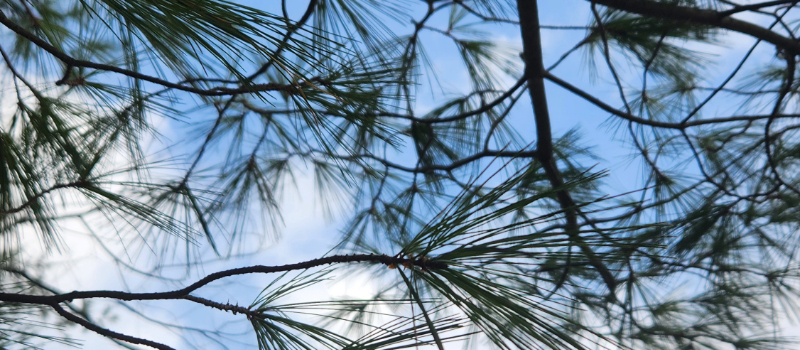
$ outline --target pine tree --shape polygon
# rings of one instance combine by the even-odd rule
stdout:
[[[531,0],[324,0],[265,2],[251,7],[227,0],[3,0],[0,5],[3,82],[0,128],[0,277],[0,347],[19,348],[80,345],[78,329],[96,333],[123,347],[169,349],[191,346],[117,331],[120,322],[90,305],[124,309],[151,321],[151,327],[198,333],[215,342],[201,347],[237,348],[212,330],[194,330],[160,321],[137,306],[149,303],[189,303],[248,323],[238,329],[261,349],[354,349],[449,348],[451,343],[506,349],[586,349],[598,347],[648,349],[775,349],[788,345],[780,323],[795,317],[799,271],[797,262],[800,190],[797,112],[798,1],[737,2],[720,0],[578,0],[561,3]],[[280,203],[304,168],[311,171],[319,199],[330,215],[346,222],[335,247],[316,259],[197,273],[208,257],[224,260],[253,250],[254,243],[280,235]],[[185,277],[159,290],[62,290],[40,277],[53,266],[37,265],[36,256],[64,251],[77,244],[64,231],[84,233],[123,270],[157,282],[166,280],[160,268],[170,264],[187,268]],[[298,299],[298,292],[331,279],[346,280],[360,273],[371,274],[379,291],[373,298],[352,300]],[[558,134],[563,109],[558,103],[585,104],[591,120],[606,119],[607,140],[587,139],[576,130]],[[259,275],[272,278],[255,300],[222,301],[202,296],[211,285]],[[639,181],[620,192],[610,185],[614,160],[601,157],[608,144],[629,148],[632,161],[640,166]],[[579,37],[567,52],[548,52],[544,35],[566,32]],[[544,6],[568,6],[589,18],[543,16]],[[503,43],[494,33],[504,27],[522,35],[519,47]],[[752,46],[732,65],[730,38]],[[450,49],[461,61],[441,68],[434,59]],[[460,69],[468,78],[465,85],[444,70]],[[570,83],[576,71],[591,79]]]

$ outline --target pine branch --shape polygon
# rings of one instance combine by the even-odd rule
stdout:
[[[528,151],[524,150],[514,151],[485,150],[468,156],[461,158],[448,164],[444,164],[410,167],[393,162],[387,159],[370,154],[362,154],[346,156],[331,155],[329,154],[325,156],[338,159],[356,161],[362,159],[371,159],[391,168],[407,172],[426,174],[435,171],[451,171],[456,169],[473,163],[482,159],[491,158],[532,158],[537,156],[538,152],[537,150]]]
[[[514,93],[524,86],[527,80],[524,75],[510,88],[502,93],[501,95],[489,102],[481,105],[480,107],[470,111],[456,114],[440,118],[421,118],[408,114],[396,113],[383,111],[367,114],[368,116],[393,118],[402,119],[424,124],[431,124],[450,123],[462,120],[482,114],[490,111],[512,97]],[[286,110],[274,110],[259,108],[246,101],[242,103],[246,108],[255,112],[267,114],[288,114],[299,113],[303,111],[311,111],[323,115],[330,115],[342,117],[343,115],[339,112],[331,110],[323,110],[319,109],[311,110],[300,110],[296,109]]]
[[[780,112],[784,106],[786,96],[790,93],[794,84],[797,65],[796,60],[794,55],[788,55],[786,58],[786,76],[777,100],[775,102],[771,116],[765,126],[764,133],[764,141],[768,164],[771,169],[777,183],[789,189],[797,194],[800,194],[800,190],[791,184],[784,180],[779,171],[771,148],[771,135],[770,137],[771,127],[776,117]]]
[[[289,41],[297,30],[305,25],[315,11],[319,0],[310,0],[307,6],[307,8],[300,20],[290,26],[279,45],[268,62],[264,63],[259,69],[248,77],[248,81],[249,81],[264,73],[275,63],[277,58],[281,55],[286,48]],[[284,7],[284,17],[288,16],[287,15]]]
[[[543,62],[537,3],[536,0],[517,0],[520,19],[523,42],[525,65],[525,73],[528,79],[528,89],[532,100],[537,134],[537,141],[536,158],[544,170],[552,187],[557,189],[557,200],[564,211],[567,223],[565,229],[566,233],[575,241],[579,248],[587,257],[590,263],[601,275],[611,294],[614,295],[616,283],[614,276],[605,265],[597,257],[593,249],[584,242],[579,234],[577,205],[567,190],[563,189],[564,183],[553,156],[553,144],[547,100],[544,83],[545,71]]]
[[[229,303],[224,304],[203,298],[191,295],[187,295],[182,298],[196,303],[223,311],[230,312],[235,315],[238,314],[244,314],[249,318],[256,317],[260,317],[260,314],[249,309],[238,305],[233,305]]]
[[[788,4],[795,4],[799,1],[795,0],[775,0],[745,5],[735,6],[733,9],[720,12],[720,16],[726,17],[738,13],[748,11],[754,11],[764,9],[762,8],[777,6]]]
[[[0,23],[44,50],[67,65],[67,67],[83,67],[112,72],[149,82],[169,88],[188,92],[202,96],[225,96],[236,95],[246,93],[269,92],[283,92],[293,94],[298,93],[300,85],[308,84],[316,78],[304,82],[285,84],[270,83],[264,84],[246,84],[236,88],[222,87],[223,86],[206,89],[201,89],[172,82],[131,70],[110,65],[77,59],[61,51],[27,30],[12,21],[0,10]],[[59,80],[63,84],[66,82]]]
[[[644,16],[698,24],[727,29],[754,37],[771,43],[789,53],[796,55],[800,54],[800,42],[794,40],[752,23],[730,17],[726,12],[720,12],[712,10],[674,5],[669,3],[646,0],[586,0],[592,3],[595,3]]]
[[[749,122],[761,120],[792,118],[800,118],[800,114],[754,115],[749,115],[733,116],[721,118],[710,118],[693,121],[679,122],[681,123],[667,122],[642,118],[615,108],[575,86],[557,77],[551,73],[545,72],[543,75],[549,80],[567,90],[583,98],[598,107],[610,113],[626,120],[634,122],[638,124],[667,129],[683,130],[688,128],[705,125],[738,122]]]
[[[421,258],[417,259],[405,258],[394,256],[367,254],[355,254],[353,255],[337,255],[315,259],[299,263],[275,266],[266,266],[260,265],[231,269],[213,273],[184,288],[166,292],[142,293],[133,293],[118,291],[97,290],[93,291],[75,291],[67,293],[45,296],[5,293],[0,293],[0,301],[32,304],[49,305],[81,299],[106,298],[128,301],[139,300],[164,300],[185,299],[192,292],[214,281],[233,276],[258,273],[273,273],[303,270],[329,264],[370,262],[383,264],[387,266],[398,266],[410,264],[425,269],[448,269],[447,263]]]
[[[88,320],[75,315],[63,309],[59,304],[80,299],[109,298],[121,301],[146,300],[188,300],[203,305],[228,312],[245,314],[249,318],[260,318],[264,316],[249,309],[235,305],[218,303],[210,300],[188,294],[214,281],[228,277],[239,275],[255,273],[271,273],[303,270],[328,264],[362,262],[380,263],[392,268],[399,266],[416,266],[424,270],[448,269],[447,264],[437,261],[424,258],[404,258],[397,256],[364,254],[360,255],[339,255],[316,259],[300,263],[278,266],[253,266],[222,271],[211,274],[183,289],[167,292],[145,293],[133,293],[118,291],[75,291],[68,293],[58,293],[54,290],[50,290],[54,295],[30,295],[14,293],[0,293],[0,301],[10,303],[17,303],[49,306],[55,310],[59,315],[68,320],[96,333],[114,340],[149,346],[161,350],[175,350],[164,344],[119,333],[99,326]],[[437,332],[432,328],[430,332]]]
[[[301,19],[295,25],[291,26],[283,38],[277,49],[267,62],[262,65],[259,69],[248,77],[244,82],[248,84],[258,76],[266,72],[276,61],[280,56],[294,33],[300,28],[304,26],[314,12],[317,6],[318,0],[311,0],[308,5],[306,11]],[[185,176],[181,182],[181,186],[186,186],[187,183],[194,170],[204,155],[206,149],[215,134],[218,127],[225,113],[232,105],[239,95],[239,93],[230,94],[228,101],[221,108],[217,108],[218,116],[214,125],[207,135],[207,136],[192,164],[186,172]],[[299,87],[298,83],[293,86]]]
[[[762,41],[760,38],[751,47],[737,65],[723,82],[715,89],[684,118],[681,123],[685,123],[695,115],[721,91],[724,91],[725,86],[734,78],[743,67],[745,63],[751,56],[755,50]],[[783,19],[789,12],[790,8],[788,8],[779,15],[777,15],[775,19],[767,29],[771,30],[776,25],[780,22],[781,24]]]
[[[108,329],[99,326],[64,310],[61,306],[56,303],[50,305],[59,315],[66,319],[98,334],[111,339],[115,339],[133,344],[145,345],[160,350],[176,350],[173,348],[161,343],[141,338],[131,336],[112,331]]]
[[[8,215],[17,213],[35,204],[41,198],[50,193],[61,189],[72,188],[85,188],[91,186],[90,182],[83,180],[61,184],[57,184],[30,197],[26,201],[20,205],[16,207],[1,211],[0,212],[0,216]]]
[[[444,350],[444,347],[435,326],[431,320],[429,315],[424,306],[424,304],[419,296],[416,289],[408,278],[403,272],[404,271],[398,269],[398,272],[403,280],[407,286],[411,294],[419,307],[421,312],[423,315],[429,330],[430,331],[439,350]]]

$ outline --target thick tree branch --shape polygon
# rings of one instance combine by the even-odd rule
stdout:
[[[260,316],[256,313],[242,306],[220,303],[190,295],[190,293],[214,281],[231,276],[254,273],[269,273],[302,270],[328,264],[338,263],[365,262],[380,263],[391,267],[415,265],[425,270],[448,268],[447,264],[442,262],[423,258],[405,258],[398,256],[394,256],[367,254],[359,255],[340,255],[321,258],[299,263],[277,266],[253,266],[222,271],[211,274],[185,288],[168,292],[144,293],[133,293],[118,291],[75,291],[68,293],[58,293],[52,289],[48,289],[54,295],[34,295],[11,293],[0,293],[0,301],[5,302],[42,305],[51,307],[62,317],[85,328],[108,338],[133,344],[139,344],[162,350],[175,350],[170,347],[160,343],[115,332],[97,325],[90,321],[73,314],[63,309],[59,304],[79,299],[108,298],[124,301],[139,300],[172,300],[183,299],[228,312],[246,314],[248,318]]]
[[[45,296],[10,293],[0,293],[0,301],[31,304],[50,305],[71,301],[78,299],[107,298],[127,301],[138,300],[161,300],[184,299],[192,292],[214,281],[233,276],[257,273],[272,273],[303,270],[329,264],[340,263],[366,262],[379,263],[389,266],[399,266],[410,263],[423,269],[444,269],[448,268],[446,263],[433,260],[403,258],[396,256],[363,254],[359,255],[338,255],[315,259],[299,263],[275,266],[267,266],[259,265],[226,270],[210,274],[196,282],[184,288],[166,292],[142,293],[133,293],[118,291],[99,290],[93,291],[75,291],[68,293]]]
[[[673,5],[665,2],[658,2],[647,0],[586,0],[588,1],[624,11],[638,14],[644,16],[705,25],[727,29],[754,37],[771,43],[795,55],[800,54],[800,42],[794,40],[752,23],[729,17],[726,13],[712,10]]]
[[[544,83],[545,73],[541,42],[538,9],[536,0],[518,0],[517,2],[520,19],[525,65],[525,74],[528,79],[528,90],[532,100],[537,136],[537,158],[541,164],[552,187],[560,189],[563,185],[563,180],[555,162],[549,112],[548,109]],[[586,255],[590,263],[598,272],[613,295],[616,283],[613,275],[608,269],[596,256],[595,252],[582,239],[578,233],[578,214],[575,203],[568,191],[562,189],[557,192],[557,200],[564,211],[567,222],[565,230],[576,243],[581,251]]]

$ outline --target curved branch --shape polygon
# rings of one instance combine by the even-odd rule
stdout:
[[[230,312],[234,315],[238,313],[244,314],[248,316],[248,318],[257,318],[262,315],[249,309],[238,305],[227,303],[224,304],[203,298],[191,295],[188,295],[182,298],[196,303],[223,311]]]
[[[609,7],[649,17],[665,19],[711,26],[727,29],[754,37],[771,43],[795,55],[800,54],[800,43],[794,40],[752,23],[733,18],[723,12],[706,9],[672,5],[667,3],[648,0],[586,0],[592,3],[596,3]]]
[[[71,67],[83,67],[112,72],[149,82],[169,88],[188,92],[203,96],[225,96],[245,93],[249,93],[273,91],[278,91],[290,93],[297,91],[297,84],[278,84],[274,83],[260,84],[254,84],[235,88],[221,87],[216,87],[208,89],[201,89],[176,83],[130,70],[110,65],[77,59],[61,51],[35,35],[29,32],[9,19],[1,10],[0,12],[0,24],[2,24],[14,32],[30,41],[34,44],[66,64]]]
[[[82,188],[86,187],[90,185],[90,183],[84,180],[72,182],[69,183],[57,184],[49,188],[30,197],[23,203],[20,206],[6,210],[0,212],[0,216],[13,214],[21,211],[29,207],[34,204],[42,197],[52,192],[60,189],[71,188]]]
[[[774,117],[770,117],[765,126],[764,137],[765,149],[768,163],[774,175],[776,181],[798,194],[800,194],[800,190],[785,181],[780,174],[771,149],[770,138],[770,133],[771,127],[774,121]],[[791,88],[795,79],[796,61],[794,56],[790,55],[786,57],[787,64],[785,81],[781,92],[774,106],[772,113],[773,116],[778,115],[783,107],[786,96],[791,92]]]
[[[483,105],[479,108],[472,111],[461,113],[453,116],[442,118],[433,119],[409,117],[408,119],[429,124],[451,122],[456,121],[487,112],[500,104],[510,97],[528,81],[524,74],[511,88],[495,99],[488,103]],[[396,115],[394,116],[398,117],[400,116]]]
[[[695,115],[721,91],[723,91],[725,86],[735,77],[758,46],[762,40],[758,39],[751,47],[737,66],[719,86],[715,89],[682,120],[684,124]],[[782,22],[783,17],[788,14],[790,8],[788,8],[780,15],[776,17],[775,21],[767,28],[771,30],[777,23]]]
[[[108,338],[115,339],[129,343],[143,345],[162,350],[175,350],[175,349],[164,344],[149,340],[135,337],[115,332],[97,325],[64,310],[61,306],[56,303],[49,305],[61,316],[66,319],[98,334]]]

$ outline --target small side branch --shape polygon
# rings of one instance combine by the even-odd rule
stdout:
[[[75,315],[62,308],[58,303],[55,303],[50,305],[59,315],[66,319],[98,334],[108,338],[123,341],[128,343],[148,346],[160,350],[175,350],[175,349],[164,344],[149,340],[135,337],[115,332],[97,325]]]
[[[83,67],[112,72],[160,85],[165,87],[188,92],[203,96],[225,96],[249,93],[276,91],[291,93],[296,93],[298,90],[298,84],[278,84],[274,83],[260,84],[249,84],[240,86],[235,88],[221,87],[216,87],[208,89],[197,88],[176,83],[130,70],[110,65],[77,59],[63,52],[12,21],[0,10],[0,24],[2,24],[17,34],[23,37],[61,61],[65,63],[68,67]],[[65,80],[58,80],[63,84]]]
[[[790,118],[800,118],[800,114],[754,115],[741,115],[718,118],[709,118],[692,121],[678,122],[667,122],[650,119],[646,119],[620,110],[605,103],[599,99],[546,71],[543,77],[582,98],[603,110],[623,119],[642,125],[658,128],[680,130],[704,125],[737,122],[752,122],[760,120]]]
[[[745,5],[736,6],[732,9],[720,12],[720,16],[727,17],[737,13],[748,11],[757,11],[762,9],[768,7],[778,6],[788,4],[793,4],[799,2],[796,0],[772,0],[774,1],[769,1]]]
[[[225,303],[225,304],[202,298],[190,295],[189,295],[182,298],[190,301],[206,306],[220,310],[230,312],[235,315],[238,314],[243,314],[248,316],[248,318],[259,317],[260,314],[249,309],[235,304]]]
[[[15,208],[11,208],[6,210],[0,211],[0,216],[8,215],[17,213],[27,208],[36,203],[39,199],[43,197],[49,193],[62,189],[71,188],[85,188],[91,184],[86,181],[76,181],[68,183],[57,184],[49,188],[30,197],[23,203]]]

